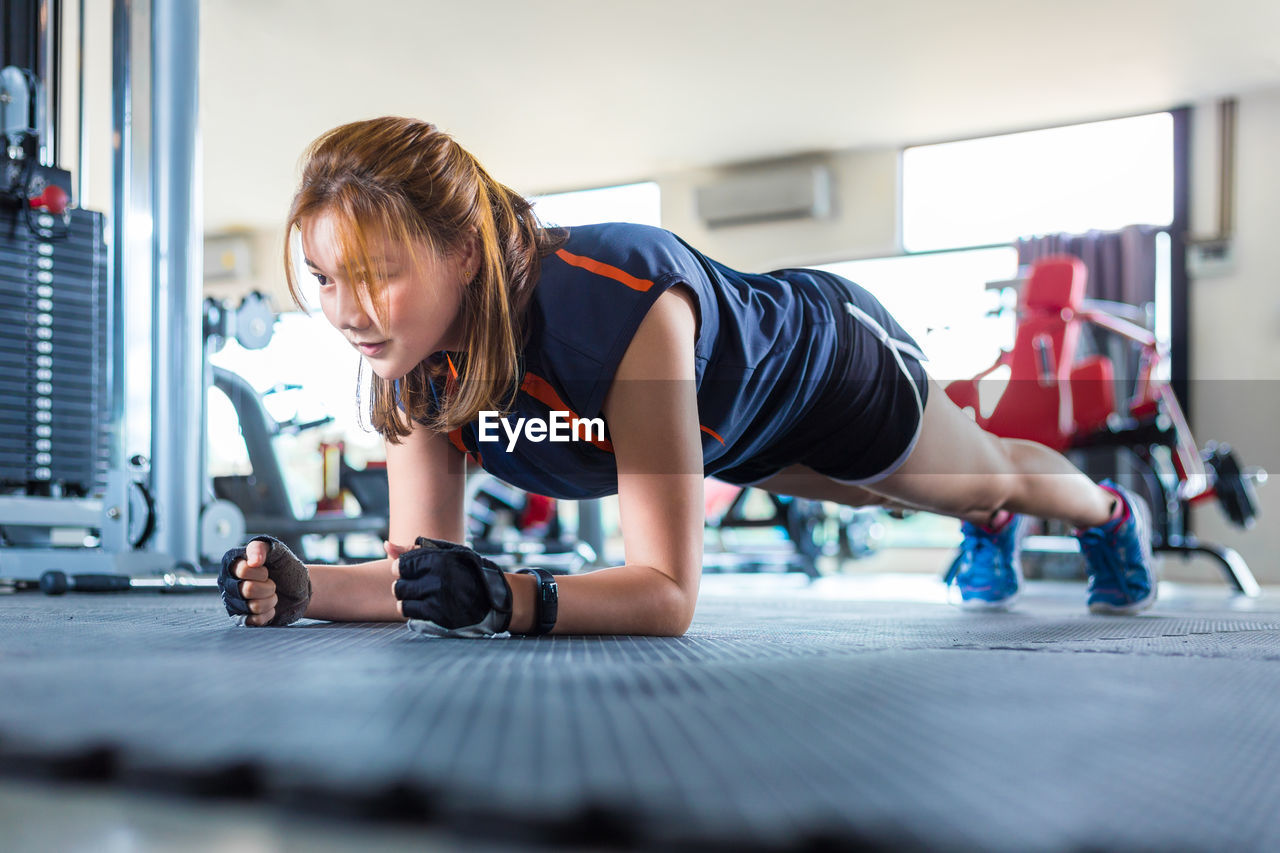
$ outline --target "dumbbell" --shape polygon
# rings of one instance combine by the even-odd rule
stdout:
[[[129,576],[104,574],[77,574],[69,575],[59,570],[49,570],[42,574],[39,581],[39,588],[48,595],[60,595],[66,592],[104,592],[127,591],[131,588]]]
[[[152,590],[162,592],[176,592],[217,589],[217,580],[213,577],[197,577],[187,570],[175,568],[158,577],[148,578],[136,578],[124,575],[102,574],[69,574],[56,570],[45,571],[40,577],[39,588],[48,595],[59,595],[69,592],[118,592],[134,590]]]

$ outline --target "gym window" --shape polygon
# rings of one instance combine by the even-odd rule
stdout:
[[[641,182],[623,185],[534,196],[530,198],[538,217],[544,224],[566,226],[608,222],[626,222],[659,226],[661,218],[660,190],[657,182]]]
[[[1174,173],[1173,116],[1164,113],[954,142],[909,147],[903,150],[901,212],[904,254],[821,265],[866,287],[894,313],[930,357],[932,373],[941,380],[969,376],[991,363],[999,349],[1011,346],[1014,328],[1011,310],[1015,294],[999,286],[1019,276],[1014,241],[1025,235],[1117,229],[1130,224],[1170,225],[1173,221]],[[1164,238],[1159,245],[1155,314],[1157,336],[1168,344],[1170,317],[1170,242]]]
[[[1011,245],[877,258],[828,264],[821,267],[858,283],[876,296],[927,352],[931,372],[942,381],[976,374],[991,364],[999,347],[1012,346],[1014,326],[1010,312],[999,312],[1004,294],[988,288],[988,283],[1011,280],[1017,275],[1017,252]]]
[[[902,153],[902,243],[907,253],[1011,242],[1022,235],[1054,233],[1080,233],[1091,229],[1112,230],[1131,224],[1169,225],[1173,218],[1173,116],[1162,113],[955,142],[908,147]]]

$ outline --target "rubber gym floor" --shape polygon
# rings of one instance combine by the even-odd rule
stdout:
[[[1272,850],[1280,848],[1280,720],[1280,590],[1251,601],[1230,598],[1225,587],[1164,584],[1155,609],[1137,617],[1102,617],[1086,613],[1081,583],[1031,581],[1014,613],[977,615],[952,608],[933,576],[724,576],[707,576],[694,625],[684,638],[565,637],[447,640],[418,638],[400,625],[303,622],[282,630],[235,628],[214,594],[7,595],[0,604],[0,849],[17,850],[779,849],[992,850]]]

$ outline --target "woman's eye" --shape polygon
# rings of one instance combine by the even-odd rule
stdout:
[[[327,276],[319,273],[315,273],[313,274],[316,279],[321,287],[326,286],[329,282]]]

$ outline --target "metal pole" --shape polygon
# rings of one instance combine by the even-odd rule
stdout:
[[[159,520],[157,546],[179,560],[199,565],[199,522],[202,476],[201,420],[204,408],[201,354],[201,283],[200,200],[198,162],[198,0],[152,0],[152,153],[154,302],[152,312],[154,350],[153,371],[152,469],[158,507],[165,513]]]
[[[88,165],[89,161],[85,122],[85,23],[86,5],[85,0],[78,0],[77,11],[77,123],[76,130],[78,167],[75,171],[75,183],[74,204],[83,206],[84,189],[87,184]]]
[[[61,75],[59,42],[61,27],[61,0],[40,0],[37,23],[39,30],[37,45],[37,59],[35,71],[41,82],[41,93],[32,93],[38,102],[36,128],[40,134],[39,161],[42,165],[53,166],[58,165],[58,145],[59,139]]]
[[[605,538],[601,511],[602,503],[600,499],[578,500],[578,538],[589,545],[594,549],[596,556],[594,565],[599,566],[607,565],[605,553]]]
[[[108,242],[111,288],[109,296],[110,321],[107,352],[112,364],[108,374],[111,423],[116,427],[111,450],[112,468],[122,467],[129,443],[130,421],[144,420],[149,426],[149,415],[140,405],[127,412],[126,403],[132,385],[126,368],[131,365],[137,378],[149,384],[150,359],[149,311],[141,311],[137,301],[145,299],[148,306],[152,284],[150,251],[151,229],[150,175],[145,166],[149,156],[149,29],[149,8],[144,0],[140,11],[131,0],[114,0],[112,11],[112,131],[113,146],[110,233]],[[148,34],[145,40],[138,36],[139,30]],[[135,115],[134,104],[142,105]]]

